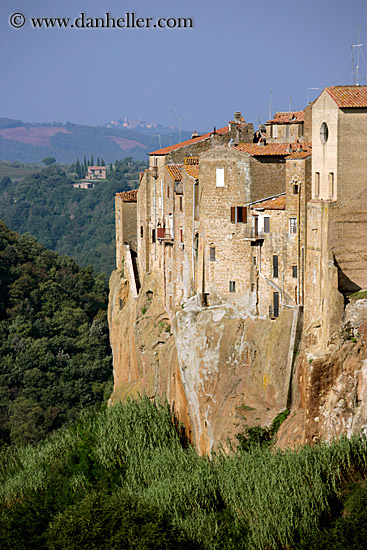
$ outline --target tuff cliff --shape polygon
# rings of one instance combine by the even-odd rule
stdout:
[[[166,398],[185,427],[192,442],[203,453],[209,453],[221,446],[226,450],[237,444],[236,435],[244,431],[246,425],[268,425],[280,411],[291,405],[291,413],[278,432],[278,446],[285,447],[307,442],[312,443],[322,439],[328,440],[342,433],[349,435],[367,427],[367,300],[353,300],[346,308],[343,326],[328,343],[327,353],[315,353],[296,337],[291,341],[297,327],[299,337],[300,320],[292,309],[283,309],[279,318],[275,322],[268,319],[251,318],[226,302],[203,308],[199,305],[196,296],[192,297],[172,319],[159,297],[161,293],[153,276],[149,275],[137,299],[132,299],[128,282],[118,270],[111,275],[109,311],[110,336],[114,357],[114,387],[111,403],[142,393],[152,397]]]
[[[247,316],[229,304],[220,302],[210,307],[201,307],[194,295],[172,319],[162,303],[157,283],[150,274],[135,301],[131,296],[128,282],[118,270],[111,275],[109,313],[110,335],[114,356],[114,389],[111,399],[112,403],[138,393],[167,398],[186,428],[191,440],[202,453],[209,453],[220,445],[227,449],[237,444],[236,434],[243,432],[245,425],[269,425],[274,417],[282,410],[286,408],[291,395],[292,361],[297,342],[292,336],[298,316],[293,309],[284,309],[276,322]]]

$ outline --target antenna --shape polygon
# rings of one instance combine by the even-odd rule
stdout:
[[[309,103],[309,91],[312,90],[317,90],[321,89],[317,87],[318,88],[314,87],[310,87],[308,88],[307,89],[307,106]]]
[[[170,147],[172,144],[172,116],[173,112],[174,111],[170,110]]]
[[[182,128],[181,127],[181,123],[183,118],[187,118],[189,117],[185,115],[181,115],[179,118],[179,144],[181,141],[181,132]]]
[[[270,95],[269,110],[269,121],[272,117],[272,91],[270,91]]]
[[[156,134],[152,136],[154,137],[158,137],[159,139],[159,144],[161,150],[162,147],[161,140],[161,136],[160,134]]]
[[[353,69],[354,85],[359,86],[359,64],[360,48],[364,45],[360,43],[360,28],[358,31],[358,44],[352,45],[352,57]],[[354,67],[354,57],[353,52],[354,54],[354,48],[358,48],[357,51],[357,64],[355,70]]]
[[[293,111],[292,110],[292,94],[289,99],[289,112]]]

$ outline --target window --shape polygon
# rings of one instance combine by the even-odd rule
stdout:
[[[318,198],[320,194],[320,174],[321,173],[317,172],[315,174],[315,198]]]
[[[290,136],[290,127],[288,123],[286,126],[286,138],[289,138]]]
[[[297,218],[290,218],[289,221],[289,233],[294,234],[298,233],[297,232]]]
[[[292,187],[293,194],[298,194],[299,190],[299,188],[298,184],[293,184]]]
[[[302,123],[301,122],[298,126],[298,133],[299,137],[302,137],[304,134],[303,130],[304,128],[304,124]]]
[[[224,187],[224,168],[216,168],[216,187]]]
[[[231,207],[231,222],[234,223],[247,223],[247,207],[237,206],[235,207]]]
[[[273,255],[273,278],[278,278],[278,257],[277,255]]]
[[[183,197],[181,196],[179,196],[179,210],[182,211],[183,211]]]
[[[330,172],[328,176],[329,182],[329,198],[332,199],[334,198],[334,173]]]
[[[264,233],[270,233],[270,217],[264,217]]]
[[[277,125],[273,125],[273,138],[277,138],[278,136],[278,129]]]
[[[320,138],[322,143],[325,145],[328,139],[328,127],[326,123],[324,122],[323,122],[320,129]]]
[[[184,229],[180,228],[180,242],[183,243],[183,230]]]
[[[154,228],[152,231],[152,243],[155,243],[156,241],[156,232]]]
[[[143,226],[140,226],[140,235],[142,239],[143,237]]]
[[[292,276],[293,278],[297,278],[297,265],[293,265],[295,266],[292,266]]]
[[[210,261],[214,261],[216,260],[215,247],[210,247],[209,250],[209,259]]]
[[[279,294],[278,292],[274,292],[273,295],[273,313],[274,317],[278,317],[279,315]]]
[[[255,256],[253,256],[253,265],[257,265],[257,257]]]
[[[229,292],[234,293],[235,291],[235,281],[229,281]]]
[[[168,274],[168,282],[172,282],[172,271],[169,271]]]
[[[167,198],[171,197],[170,196],[170,187],[171,186],[167,185]]]

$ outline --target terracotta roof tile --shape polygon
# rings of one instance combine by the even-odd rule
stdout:
[[[285,210],[286,202],[286,195],[285,193],[281,195],[273,198],[267,199],[262,200],[264,201],[259,201],[252,205],[251,208],[253,210],[259,209],[272,210]]]
[[[148,153],[151,155],[165,155],[171,152],[186,146],[202,141],[209,138],[214,131],[207,133],[195,138],[170,146]],[[226,126],[216,130],[216,134],[222,135],[228,132],[229,128]]]
[[[136,190],[132,190],[119,193],[116,193],[116,197],[117,196],[124,202],[137,202],[137,199],[138,189],[134,189]]]
[[[181,181],[182,179],[182,169],[183,165],[181,164],[169,164],[171,165],[166,165],[166,168],[169,173],[170,174],[174,181]]]
[[[253,144],[245,143],[241,143],[233,147],[240,151],[246,152],[252,156],[286,156],[290,153],[289,148],[289,144],[283,143],[278,144],[274,143],[266,145]]]
[[[304,122],[304,111],[299,111],[295,112],[279,112],[275,113],[273,119],[267,121],[266,124],[276,124],[297,123]]]
[[[186,165],[185,168],[186,173],[190,176],[196,179],[200,178],[199,177],[199,165],[197,164],[195,165]]]
[[[311,145],[307,144],[308,145],[302,144],[302,148],[299,149],[290,154],[286,158],[286,160],[291,159],[301,159],[309,157],[312,153],[312,149]]]
[[[185,165],[195,165],[199,164],[199,157],[185,157],[184,162]]]
[[[326,88],[326,90],[334,100],[340,108],[367,108],[367,86],[335,86]]]

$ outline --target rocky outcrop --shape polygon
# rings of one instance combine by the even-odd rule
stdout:
[[[220,445],[227,450],[237,443],[236,434],[244,431],[245,425],[270,425],[274,417],[288,405],[291,372],[288,358],[294,355],[290,351],[294,310],[285,308],[277,321],[250,318],[229,304],[221,303],[211,307],[201,308],[196,297],[191,298],[172,320],[159,297],[161,292],[152,276],[148,276],[137,300],[130,297],[129,282],[116,271],[111,275],[109,313],[110,335],[114,356],[115,382],[111,403],[141,392],[153,397],[158,396],[167,398],[186,428],[193,443],[203,453],[209,453]]]
[[[350,300],[346,308],[343,328],[329,341],[327,352],[319,356],[305,346],[297,362],[296,375],[296,382],[298,386],[297,401],[288,419],[281,427],[277,444],[281,447],[292,446],[302,443],[314,443],[321,440],[328,441],[342,434],[350,436],[362,430],[367,432],[367,299]]]

